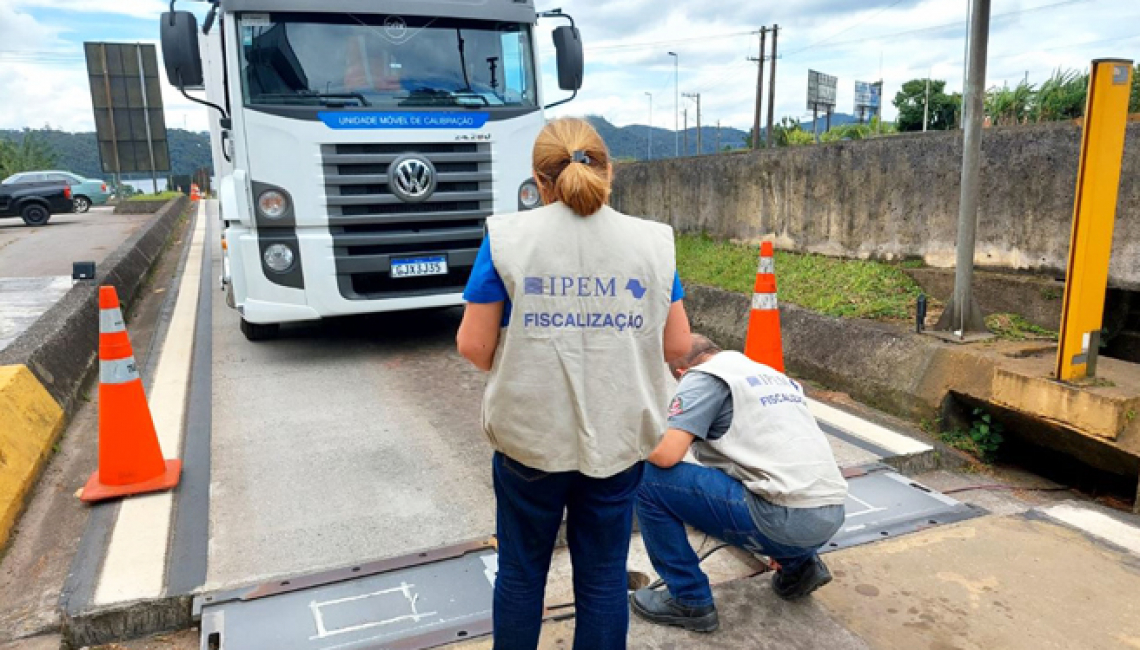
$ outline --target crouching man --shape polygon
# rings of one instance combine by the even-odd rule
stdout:
[[[636,505],[642,536],[654,568],[664,581],[666,590],[641,589],[631,596],[632,611],[651,622],[678,626],[695,631],[712,632],[720,625],[709,583],[686,536],[685,524],[738,547],[774,558],[780,566],[773,579],[774,593],[788,601],[803,597],[831,581],[831,574],[816,552],[842,527],[847,488],[828,443],[808,409],[801,385],[785,376],[736,352],[722,351],[704,336],[694,335],[691,352],[672,364],[673,374],[681,380],[669,410],[668,431],[650,456]],[[690,448],[701,465],[681,462]]]

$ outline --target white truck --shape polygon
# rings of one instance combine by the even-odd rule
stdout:
[[[580,36],[571,19],[557,10],[538,14],[531,0],[212,0],[201,33],[194,13],[172,10],[162,15],[160,28],[167,79],[189,99],[212,107],[211,130],[224,236],[223,285],[229,304],[241,312],[243,333],[252,340],[274,337],[280,323],[341,315],[458,305],[483,237],[488,215],[538,207],[540,200],[530,169],[531,146],[545,122],[544,108],[573,99],[581,85],[584,64]],[[539,17],[569,20],[553,31],[560,87],[572,95],[545,107],[540,80],[535,29]],[[205,89],[204,101],[185,92]]]

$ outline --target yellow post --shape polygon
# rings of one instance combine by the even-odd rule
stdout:
[[[1089,82],[1076,191],[1056,372],[1057,379],[1068,381],[1094,376],[1102,322],[1127,121],[1132,69],[1132,60],[1094,60]]]

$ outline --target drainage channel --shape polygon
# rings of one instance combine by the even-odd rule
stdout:
[[[491,633],[492,591],[498,564],[494,541],[487,539],[312,575],[287,579],[248,588],[203,595],[194,600],[194,615],[201,620],[201,650],[260,650],[268,647],[322,650],[361,650],[371,648],[414,650],[432,648]],[[876,464],[844,471],[849,481],[846,524],[822,551],[826,552],[868,543],[978,516],[986,511],[959,502],[908,479],[884,465]]]

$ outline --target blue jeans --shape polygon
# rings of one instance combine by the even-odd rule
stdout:
[[[714,604],[707,576],[701,570],[698,557],[689,542],[685,527],[686,523],[702,532],[748,551],[773,557],[785,570],[792,571],[816,556],[816,551],[839,529],[843,520],[843,506],[802,509],[785,508],[765,501],[750,494],[742,483],[719,470],[682,462],[666,470],[648,464],[638,496],[637,511],[642,537],[654,568],[664,581],[674,599],[682,605],[697,607]],[[758,527],[754,511],[759,508],[757,514],[767,525]]]
[[[532,650],[537,647],[542,622],[546,579],[564,510],[567,514],[567,538],[572,562],[576,617],[574,650],[625,650],[629,619],[626,564],[632,530],[633,507],[645,463],[638,463],[624,472],[605,479],[595,479],[576,472],[547,473],[525,466],[496,452],[492,462],[496,498],[499,563],[494,592],[493,618],[494,650]]]

